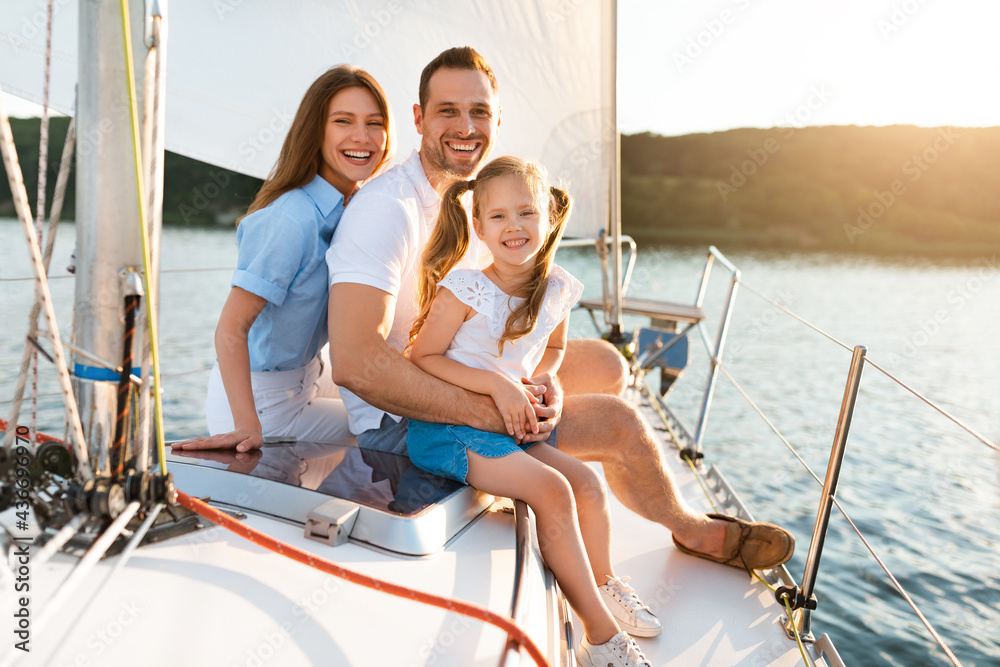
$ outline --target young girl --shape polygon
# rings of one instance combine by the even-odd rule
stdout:
[[[570,210],[570,199],[564,191],[548,186],[539,166],[513,157],[500,157],[484,167],[474,181],[459,181],[446,192],[435,230],[425,250],[419,295],[420,313],[411,331],[410,359],[424,371],[463,388],[492,397],[505,420],[508,436],[468,428],[410,420],[407,442],[410,458],[419,468],[466,483],[488,494],[523,499],[538,518],[537,532],[542,554],[586,629],[579,656],[581,665],[648,665],[637,645],[620,627],[637,636],[657,636],[662,630],[660,624],[623,578],[614,577],[610,556],[610,518],[604,488],[594,469],[555,448],[555,430],[547,442],[519,444],[528,431],[538,433],[533,404],[538,401],[521,381],[544,372],[556,374],[567,340],[568,312],[583,292],[580,282],[551,262]],[[468,249],[470,224],[459,198],[470,188],[473,192],[473,226],[492,254],[494,262],[483,270],[452,270]]]
[[[351,195],[390,159],[389,107],[384,92],[372,76],[360,68],[344,65],[332,68],[315,80],[302,99],[275,165],[237,229],[238,256],[230,293],[221,313],[215,339],[218,359],[210,377],[206,407],[210,436],[173,445],[179,449],[235,448],[242,453],[261,446],[266,435],[319,443],[339,442],[350,437],[345,409],[319,353],[327,341],[328,273],[325,254]]]

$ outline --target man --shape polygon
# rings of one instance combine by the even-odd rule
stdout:
[[[426,66],[420,79],[419,102],[413,108],[415,126],[422,139],[419,152],[362,188],[345,212],[327,256],[330,278],[329,330],[332,368],[360,447],[403,453],[408,418],[470,426],[505,434],[505,425],[490,397],[468,392],[424,373],[401,355],[417,312],[416,283],[422,251],[435,222],[442,194],[454,181],[473,177],[490,153],[501,121],[496,79],[486,61],[469,46],[446,50]],[[529,387],[545,401],[535,411],[545,419],[528,439],[543,441],[558,422],[557,448],[585,461],[601,462],[611,491],[631,510],[670,529],[679,548],[690,554],[749,569],[766,569],[787,561],[795,543],[789,532],[771,524],[747,522],[693,511],[680,497],[650,427],[636,409],[618,397],[627,374],[617,352],[602,342],[571,341],[558,379],[546,375],[531,378]],[[466,261],[475,266],[481,247],[473,244]]]

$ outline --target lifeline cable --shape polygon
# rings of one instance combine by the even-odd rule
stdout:
[[[681,444],[669,421],[655,396],[653,396],[652,389],[644,377],[644,383],[640,390],[647,394],[648,398],[663,422],[678,449],[682,449]],[[719,514],[719,510],[716,505],[713,497],[701,479],[701,475],[697,471],[694,462],[689,458],[684,458],[709,503],[711,504],[715,512]],[[755,570],[751,570],[751,574],[761,583],[773,593],[777,590]]]
[[[508,633],[509,637],[522,646],[539,667],[547,667],[548,664],[540,650],[524,631],[507,618],[472,603],[443,597],[411,589],[349,570],[337,564],[269,536],[241,523],[228,515],[177,489],[177,502],[203,517],[241,536],[255,544],[332,575],[362,586],[485,621]]]

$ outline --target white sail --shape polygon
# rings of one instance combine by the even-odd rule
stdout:
[[[370,71],[384,87],[394,110],[398,158],[404,158],[420,141],[411,122],[421,68],[444,48],[468,44],[480,51],[496,70],[503,112],[496,154],[511,153],[541,161],[558,181],[571,188],[577,202],[572,233],[590,235],[607,226],[611,158],[615,134],[611,113],[611,9],[611,1],[553,0],[512,1],[474,0],[361,2],[235,0],[170,2],[167,20],[175,46],[167,74],[166,149],[256,177],[264,177],[275,161],[288,126],[305,89],[320,72],[338,63],[353,63]],[[45,8],[32,0],[6,0],[0,14],[1,82],[5,91],[35,102],[42,102]],[[51,108],[72,116],[77,69],[77,3],[56,1],[53,37]],[[100,138],[100,127],[80,135],[80,151]],[[120,115],[106,122],[129,122],[124,99]]]

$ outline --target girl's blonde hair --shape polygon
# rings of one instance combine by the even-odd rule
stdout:
[[[548,212],[550,225],[547,236],[536,257],[530,280],[524,288],[529,294],[509,315],[503,333],[498,342],[498,354],[502,355],[504,342],[515,340],[531,332],[535,327],[544,298],[553,258],[572,207],[571,197],[564,190],[549,186],[543,169],[535,163],[511,156],[504,156],[491,161],[479,173],[476,179],[456,182],[445,193],[436,224],[422,257],[422,269],[418,279],[418,297],[419,313],[411,329],[408,350],[412,345],[429,313],[437,285],[461,260],[468,250],[470,239],[469,220],[460,198],[471,189],[473,193],[472,216],[480,220],[480,205],[488,184],[492,179],[503,176],[519,176],[527,185],[539,210]]]
[[[386,144],[384,153],[371,175],[377,174],[391,160],[392,148],[389,105],[385,93],[375,79],[365,70],[349,65],[339,65],[328,70],[314,81],[304,95],[283,143],[278,159],[246,213],[237,220],[237,224],[244,217],[271,204],[285,193],[308,184],[318,173],[323,160],[322,151],[331,99],[339,92],[345,89],[356,87],[365,89],[372,93],[384,119],[386,134]]]

